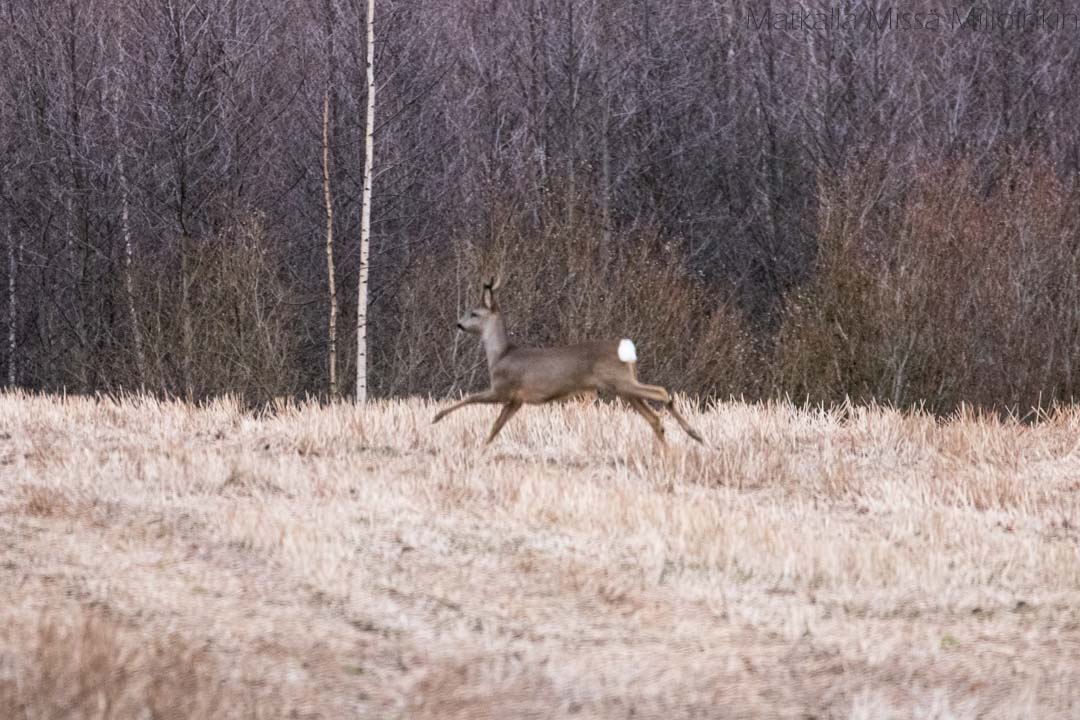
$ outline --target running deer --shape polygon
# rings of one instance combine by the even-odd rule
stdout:
[[[664,429],[658,414],[645,403],[649,400],[661,403],[691,438],[702,443],[702,438],[676,409],[672,396],[663,387],[639,383],[636,377],[637,350],[631,339],[591,341],[563,347],[539,348],[519,348],[509,343],[505,322],[495,298],[499,283],[494,280],[483,285],[482,304],[458,320],[458,330],[479,336],[486,352],[490,381],[489,389],[468,396],[454,405],[437,413],[431,422],[436,423],[455,410],[470,404],[502,404],[503,408],[496,420],[486,442],[490,443],[523,404],[543,404],[576,396],[609,392],[623,399],[647,421],[660,442],[664,443]]]

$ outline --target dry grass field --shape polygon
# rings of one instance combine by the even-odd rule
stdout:
[[[693,445],[668,418],[670,446],[661,451],[641,418],[616,406],[579,403],[520,412],[489,449],[481,446],[496,409],[472,407],[430,427],[436,404],[418,400],[355,406],[288,406],[255,415],[226,400],[201,408],[155,401],[0,395],[0,712],[11,718],[849,718],[1080,718],[1080,410],[1062,411],[1031,426],[962,414],[946,421],[876,408],[831,413],[734,403],[687,411],[710,445]]]

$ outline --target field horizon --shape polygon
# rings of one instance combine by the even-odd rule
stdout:
[[[448,403],[414,399],[328,404],[283,402],[270,411],[250,412],[231,398],[196,406],[141,397],[113,398],[37,395],[0,392],[0,703],[14,718],[743,718],[1074,718],[1080,706],[1080,408],[1061,408],[1030,424],[964,411],[945,418],[884,408],[805,409],[782,403],[682,404],[707,445],[696,445],[664,414],[668,446],[659,446],[642,418],[617,404],[582,402],[523,409],[485,449],[495,408],[468,407],[431,426],[431,417]]]

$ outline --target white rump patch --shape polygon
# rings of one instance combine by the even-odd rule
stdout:
[[[626,363],[635,362],[638,360],[634,343],[629,339],[622,339],[619,344],[618,349],[618,356],[619,360]]]

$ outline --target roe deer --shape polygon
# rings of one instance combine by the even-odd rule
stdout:
[[[636,377],[636,349],[631,339],[592,341],[568,346],[545,348],[520,348],[509,344],[505,321],[499,310],[493,293],[500,285],[493,280],[483,285],[481,306],[471,311],[458,321],[458,329],[479,336],[486,352],[490,378],[490,389],[471,395],[435,415],[432,422],[436,423],[450,413],[471,403],[503,404],[486,442],[490,443],[523,404],[541,404],[600,391],[609,392],[623,399],[646,420],[659,440],[664,443],[664,429],[658,414],[646,404],[647,399],[662,403],[689,436],[700,443],[704,441],[676,409],[671,395],[663,387],[639,383]]]

